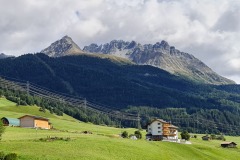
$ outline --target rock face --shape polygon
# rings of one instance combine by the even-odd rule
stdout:
[[[7,55],[3,53],[0,53],[0,59],[9,58],[7,57],[12,57],[14,56]]]
[[[215,85],[224,84],[234,84],[235,82],[219,75],[213,71],[206,65],[192,55],[187,53],[182,52],[169,45],[166,41],[161,41],[161,43],[157,42],[156,44],[148,44],[142,45],[134,41],[130,42],[126,42],[121,40],[114,40],[109,43],[99,45],[93,44],[84,47],[83,51],[93,53],[98,53],[109,54],[129,59],[137,64],[154,66],[165,70],[173,74],[183,76],[198,82],[210,84],[217,84]]]
[[[78,45],[74,42],[73,41],[70,37],[66,36],[63,37],[63,38],[53,43],[48,47],[47,48],[42,50],[41,53],[43,53],[51,57],[59,57],[69,55],[73,55],[82,54],[83,52]]]

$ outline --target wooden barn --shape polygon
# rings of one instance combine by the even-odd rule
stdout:
[[[20,126],[20,120],[16,118],[3,117],[2,119],[1,117],[1,121],[2,121],[4,126]]]
[[[238,145],[234,142],[225,142],[221,143],[221,146],[225,148],[227,147],[228,148],[236,148],[236,145]]]
[[[49,121],[49,119],[42,117],[30,115],[25,115],[19,118],[20,122],[20,127],[30,128],[34,128],[49,129],[51,128]]]

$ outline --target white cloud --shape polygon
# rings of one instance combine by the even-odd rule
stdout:
[[[114,39],[135,40],[141,43],[154,43],[162,40],[166,40],[172,45],[181,50],[192,54],[204,62],[219,74],[232,78],[239,83],[240,45],[239,47],[240,33],[240,21],[238,20],[240,16],[240,1],[236,0],[170,0],[73,0],[69,1],[59,0],[43,0],[39,1],[35,0],[23,0],[19,1],[11,0],[0,0],[0,32],[1,36],[0,43],[0,52],[18,55],[26,53],[39,51],[46,47],[54,41],[65,35],[69,35],[82,47],[92,42],[99,43],[105,43]]]
[[[93,39],[94,37],[94,36],[103,34],[104,33],[107,31],[107,27],[102,24],[102,22],[97,19],[93,18],[92,19],[82,20],[84,21],[79,21],[76,23],[70,28],[69,27],[69,32],[74,35],[75,33],[79,34],[77,35],[82,37],[80,38],[89,38]]]

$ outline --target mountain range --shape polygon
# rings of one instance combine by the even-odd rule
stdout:
[[[94,53],[112,55],[124,58],[129,60],[139,65],[149,65],[160,68],[172,74],[190,79],[196,82],[219,85],[220,84],[234,84],[235,82],[219,75],[198,59],[192,55],[178,50],[171,46],[165,41],[158,42],[154,44],[145,44],[143,45],[134,41],[130,42],[126,42],[122,40],[114,40],[109,43],[98,45],[93,43],[88,46],[85,46],[82,51],[73,40],[69,36],[64,36],[63,38],[51,44],[50,46],[40,52],[52,57],[57,57],[69,55],[74,55],[86,53],[90,54]]]
[[[189,115],[193,117],[197,115],[203,119],[207,119],[224,124],[238,125],[240,120],[240,114],[239,110],[240,102],[240,86],[235,84],[222,85],[218,83],[215,85],[200,81],[196,81],[189,77],[183,76],[164,70],[159,67],[143,64],[139,65],[128,58],[121,58],[124,56],[118,56],[107,53],[95,53],[86,47],[82,50],[74,44],[69,37],[65,36],[64,38],[54,43],[47,49],[45,49],[45,53],[32,54],[28,54],[17,57],[0,59],[0,76],[5,76],[30,82],[48,89],[54,91],[86,98],[88,101],[99,104],[103,104],[111,108],[116,108],[134,113],[139,112],[146,117],[157,117],[167,115],[165,118],[169,116],[179,116],[184,117]],[[193,60],[194,57],[185,53],[184,56],[190,56]],[[206,130],[203,126],[202,131]],[[159,44],[163,45],[164,41]],[[170,53],[161,53],[164,54],[172,54]],[[65,112],[64,108],[62,111]]]
[[[204,83],[213,84],[233,84],[234,82],[221,76],[217,74],[213,71],[206,65],[198,59],[192,55],[178,50],[174,47],[169,45],[168,42],[164,41],[158,42],[154,44],[145,44],[143,45],[134,41],[130,42],[126,42],[121,40],[114,40],[108,43],[102,45],[92,44],[88,46],[85,46],[83,50],[87,52],[94,53],[98,53],[109,54],[117,56],[126,58],[138,64],[143,65],[149,65],[157,67],[167,71],[173,74],[186,77],[195,81]]]

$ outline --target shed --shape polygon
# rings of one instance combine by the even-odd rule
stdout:
[[[49,119],[42,117],[30,115],[25,115],[19,118],[20,120],[20,127],[31,128],[35,128],[50,129],[50,126]]]
[[[202,135],[202,140],[207,140],[205,141],[211,140],[211,137],[207,135],[203,136]]]
[[[4,126],[20,126],[20,120],[16,118],[3,117],[2,119],[1,117],[1,121],[2,121]]]
[[[235,148],[237,144],[234,142],[224,142],[220,144],[222,145],[221,146],[225,148],[227,147],[230,148]]]

